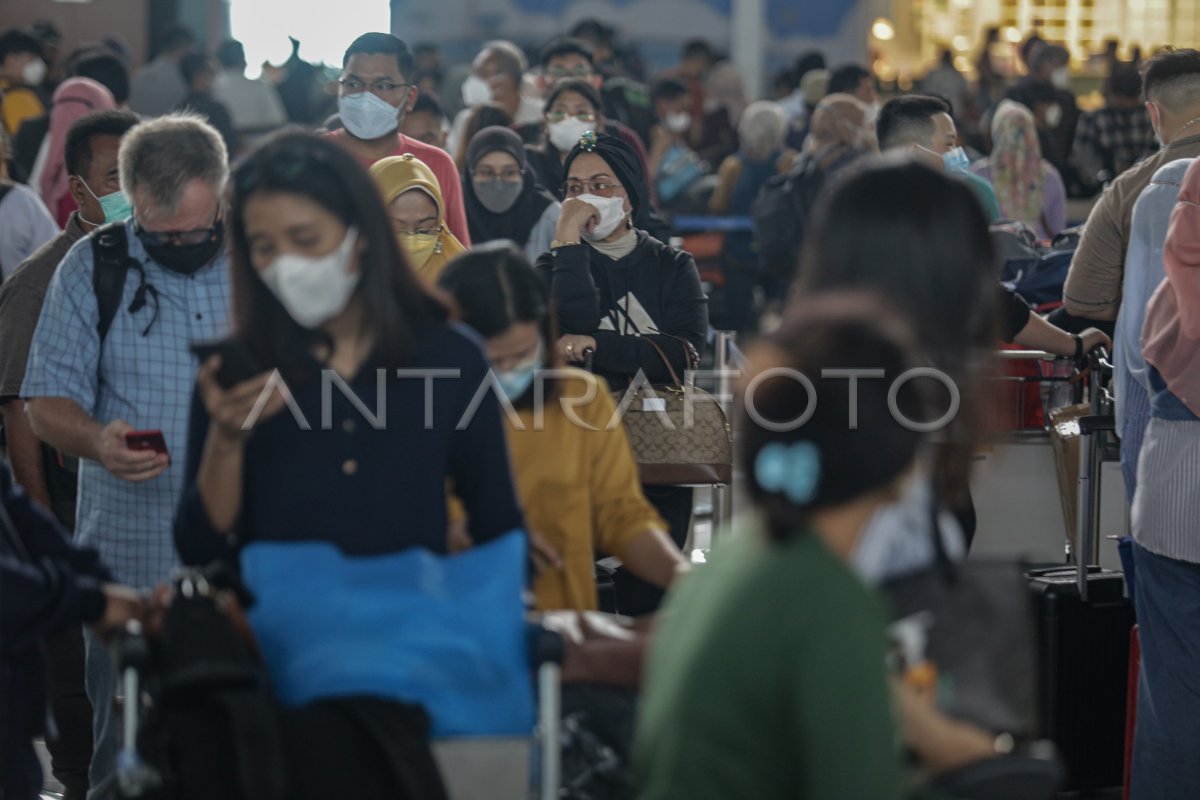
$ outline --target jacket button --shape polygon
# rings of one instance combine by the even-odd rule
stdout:
[[[356,459],[347,459],[342,466],[343,473],[348,476],[354,476],[358,471],[359,465]]]

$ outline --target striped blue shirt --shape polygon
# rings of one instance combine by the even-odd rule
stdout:
[[[166,579],[177,561],[172,536],[174,514],[183,489],[189,409],[198,365],[188,343],[227,335],[230,287],[228,258],[224,255],[189,277],[166,269],[150,259],[129,222],[126,227],[130,255],[144,266],[147,282],[157,290],[157,303],[150,292],[145,306],[133,314],[128,310],[141,281],[133,269],[126,276],[123,299],[102,347],[97,329],[99,311],[92,283],[93,263],[90,237],[78,241],[65,257],[52,279],[34,338],[21,396],[70,398],[102,425],[121,418],[138,430],[162,430],[172,461],[167,471],[150,481],[135,483],[114,477],[99,462],[81,461],[76,536],[79,543],[96,548],[119,582],[145,588]]]

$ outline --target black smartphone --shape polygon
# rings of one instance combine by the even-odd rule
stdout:
[[[264,371],[246,344],[239,339],[227,339],[211,342],[195,342],[189,347],[202,364],[214,355],[221,355],[221,364],[216,375],[217,382],[224,388],[228,389],[260,374]]]

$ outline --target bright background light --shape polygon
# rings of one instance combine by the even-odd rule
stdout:
[[[232,36],[244,44],[249,77],[257,77],[264,59],[279,67],[290,55],[292,48],[287,36],[293,36],[301,42],[300,56],[311,63],[323,62],[340,67],[345,48],[358,36],[367,31],[390,31],[390,12],[388,3],[377,0],[337,0],[336,13],[318,14],[298,10],[296,0],[232,0],[230,7],[230,23]]]

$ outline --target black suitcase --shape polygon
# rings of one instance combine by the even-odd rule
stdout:
[[[1134,610],[1125,595],[1123,574],[1093,566],[1098,546],[1100,470],[1106,432],[1114,429],[1101,378],[1112,371],[1103,352],[1091,356],[1090,396],[1093,414],[1080,420],[1081,433],[1078,532],[1074,566],[1029,570],[1030,584],[1037,600],[1038,690],[1042,735],[1057,744],[1068,773],[1065,790],[1080,792],[1121,786],[1123,778],[1127,678],[1130,632],[1134,622]]]

